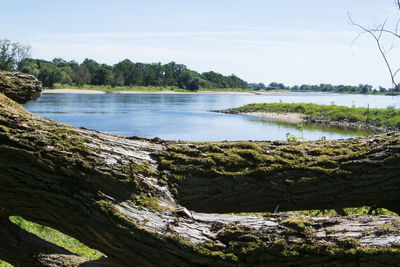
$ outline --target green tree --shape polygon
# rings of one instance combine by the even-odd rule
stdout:
[[[53,87],[55,82],[60,82],[60,81],[62,77],[62,73],[60,69],[54,64],[50,62],[46,62],[44,61],[39,64],[40,69],[40,73],[39,74],[38,79],[42,81],[44,87]]]
[[[72,77],[73,77],[73,82],[78,85],[81,86],[85,84],[89,84],[91,80],[91,76],[89,71],[87,67],[83,65],[79,65],[75,70]]]
[[[211,87],[214,88],[225,88],[227,87],[225,82],[224,80],[224,76],[221,74],[217,73],[213,71],[209,71],[211,72],[205,72],[201,74],[202,78],[210,82],[211,82]]]
[[[21,60],[19,64],[18,65],[18,71],[25,73],[26,73],[36,76],[34,77],[38,77],[40,73],[40,70],[37,63],[35,59],[26,58],[22,60]]]
[[[16,42],[14,42],[14,43],[7,39],[2,39],[4,40],[0,40],[0,70],[13,71],[17,69],[19,63],[24,59],[29,57],[31,52],[31,47],[28,45],[23,44]]]
[[[131,61],[128,59],[126,59],[114,65],[113,71],[114,71],[115,80],[116,84],[121,85],[130,86],[135,85],[135,64]]]
[[[145,85],[144,82],[145,64],[141,63],[135,63],[135,68],[134,68],[132,80],[133,82],[132,84],[136,85],[141,86]]]
[[[195,91],[199,90],[201,81],[199,77],[192,77],[187,87],[188,90]]]
[[[71,67],[67,66],[66,67],[60,68],[61,76],[59,82],[62,84],[72,84],[73,82],[72,77],[73,73]]]
[[[112,67],[108,65],[104,64],[102,64],[96,71],[94,74],[93,78],[92,83],[96,85],[112,85],[114,82],[114,75]]]
[[[164,65],[163,68],[163,86],[176,86],[177,84],[176,79],[177,75],[176,70],[176,64],[175,62],[171,62],[169,63]]]
[[[120,70],[115,70],[115,67],[113,71],[114,73],[114,84],[112,85],[117,86],[124,86],[125,84],[125,78],[123,72],[119,71]]]
[[[184,70],[178,78],[178,87],[184,89],[193,90],[191,91],[198,90],[200,86],[200,81],[199,74],[193,71],[189,70]]]
[[[86,67],[90,76],[89,81],[90,84],[97,85],[99,84],[99,80],[98,77],[95,77],[96,73],[100,68],[100,64],[98,63],[94,60],[86,58],[82,63],[81,66],[82,66]]]

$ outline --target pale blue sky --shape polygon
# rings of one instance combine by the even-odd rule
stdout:
[[[6,38],[15,41],[31,44],[33,57],[47,59],[59,57],[80,62],[87,57],[102,63],[113,64],[126,58],[136,61],[150,63],[175,61],[199,72],[213,70],[226,75],[233,73],[250,82],[282,82],[289,85],[306,83],[313,84],[325,83],[342,84],[353,84],[366,83],[374,85],[391,86],[389,77],[373,41],[364,36],[351,45],[359,30],[348,23],[347,12],[353,14],[355,20],[365,25],[371,25],[382,22],[386,18],[394,18],[400,15],[395,12],[394,0],[283,0],[279,1],[265,0],[228,1],[224,0],[204,0],[200,1],[166,0],[131,1],[125,0],[0,0],[1,11],[0,24],[0,39]],[[395,48],[391,53],[396,60],[400,59],[400,54]]]

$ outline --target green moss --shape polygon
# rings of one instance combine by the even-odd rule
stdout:
[[[145,208],[154,211],[163,212],[168,209],[167,208],[160,205],[160,200],[156,198],[149,195],[149,193],[143,193],[137,196],[136,195],[134,202],[136,206],[140,209]]]
[[[225,249],[217,248],[225,253],[230,253],[236,256],[239,262],[247,264],[254,264],[258,262],[265,262],[266,257],[271,257],[269,262],[273,262],[284,257],[287,262],[299,260],[302,258],[325,258],[331,261],[350,262],[356,261],[361,258],[381,256],[383,257],[387,256],[400,258],[400,249],[395,245],[388,247],[367,247],[361,246],[359,240],[352,238],[347,238],[339,240],[335,243],[318,243],[318,239],[308,238],[302,242],[296,241],[291,241],[294,233],[291,231],[275,232],[267,235],[262,229],[255,231],[256,230],[232,224],[224,226],[218,230],[218,239],[227,245]],[[304,216],[299,216],[286,219],[281,222],[285,226],[294,231],[303,233],[312,229],[311,221]],[[204,247],[212,250],[212,246],[204,244]]]
[[[354,143],[346,142],[346,147],[339,141],[330,141],[320,145],[315,142],[300,143],[272,142],[230,142],[194,143],[184,143],[167,145],[166,150],[157,155],[159,162],[159,171],[163,171],[172,190],[184,180],[194,177],[203,179],[224,178],[234,180],[243,177],[254,179],[258,182],[268,182],[276,181],[276,175],[282,173],[296,173],[296,177],[285,176],[288,183],[313,183],[319,179],[326,179],[330,176],[341,175],[352,175],[352,170],[348,169],[346,164],[354,160],[365,157],[371,147],[367,144],[360,145],[363,139]]]
[[[125,222],[132,225],[132,226],[136,227],[137,225],[133,222],[126,218],[126,216],[121,213],[114,205],[109,202],[105,200],[101,200],[95,202],[94,206],[98,208],[103,212],[105,212],[108,216],[108,218],[119,221],[120,222]]]
[[[386,223],[381,225],[376,228],[378,229],[374,229],[374,233],[377,235],[381,235],[395,233],[399,233],[400,229],[400,223],[399,221],[395,221],[395,222]]]
[[[395,257],[400,259],[400,250],[393,247],[361,247],[357,239],[347,238],[340,241],[338,245],[327,244],[305,243],[289,243],[284,240],[277,240],[270,245],[267,250],[281,255],[287,257],[293,257],[297,258],[306,257],[314,257],[316,258],[321,257],[329,259],[329,261],[339,260],[343,262],[357,261],[358,259],[363,258],[380,256],[384,257],[385,256]]]
[[[311,222],[307,217],[303,216],[297,216],[295,217],[289,217],[289,218],[282,221],[282,224],[290,228],[300,232],[304,232],[306,228],[311,226]]]
[[[360,246],[360,241],[354,238],[344,238],[346,239],[342,239],[338,240],[338,243],[337,243],[340,248],[349,249],[351,249],[356,248]]]
[[[215,251],[211,250],[204,245],[195,245],[192,243],[176,235],[170,234],[165,235],[165,236],[168,241],[172,241],[174,244],[179,246],[180,247],[200,255],[202,257],[210,258],[214,264],[215,266],[216,262],[221,261],[222,266],[223,265],[227,265],[229,262],[234,263],[238,261],[238,257],[232,253],[225,253],[222,251]],[[198,259],[204,262],[205,260],[206,259]]]
[[[133,170],[135,173],[139,173],[145,176],[147,176],[156,175],[157,173],[155,169],[151,167],[148,163],[142,162],[144,163],[140,163],[134,162],[132,161],[131,165],[129,166],[131,170]]]
[[[218,237],[223,243],[228,244],[232,241],[248,242],[253,243],[259,243],[260,241],[259,237],[257,237],[257,232],[255,231],[250,231],[249,232],[247,228],[239,227],[240,226],[233,224],[229,224],[231,225],[226,225],[223,229],[218,232]]]
[[[311,238],[312,237],[314,232],[311,226],[311,221],[305,216],[297,216],[293,217],[289,217],[289,218],[282,221],[281,223],[285,226],[299,234],[307,238]]]
[[[235,240],[239,241],[241,236],[248,236],[247,230],[232,226],[228,226],[223,232],[231,233],[232,240],[229,241],[230,246],[226,249],[239,257],[241,261],[249,263],[253,261],[256,262],[258,257],[263,258],[264,255],[274,255],[286,257],[288,261],[292,258],[313,257],[317,258],[322,257],[332,260],[337,259],[342,259],[350,261],[363,257],[367,257],[377,255],[390,255],[400,258],[400,250],[393,246],[391,248],[385,247],[362,247],[357,239],[349,238],[340,240],[335,244],[320,244],[313,241],[296,243],[287,241],[285,232],[278,234],[270,235],[271,241],[261,241],[261,238],[257,241],[247,241],[246,245],[242,242],[239,247],[235,247]],[[307,229],[309,222],[303,218],[295,218],[285,222],[297,230]],[[252,232],[253,235],[266,236],[260,231]]]

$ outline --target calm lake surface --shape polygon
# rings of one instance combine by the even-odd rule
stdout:
[[[24,105],[28,110],[40,116],[77,126],[125,136],[158,137],[169,140],[208,141],[235,140],[286,140],[286,133],[289,132],[297,136],[302,136],[308,140],[317,140],[324,136],[328,139],[338,139],[369,134],[367,131],[353,130],[345,130],[334,127],[305,125],[303,133],[297,129],[296,125],[248,116],[216,113],[210,112],[210,110],[224,109],[242,106],[243,104],[274,102],[331,104],[361,107],[384,108],[391,106],[400,107],[400,96],[353,95],[341,94],[309,93],[296,93],[292,95],[238,95],[224,94],[220,95],[210,94],[112,94],[93,95],[73,94],[45,94],[35,101],[31,101]]]

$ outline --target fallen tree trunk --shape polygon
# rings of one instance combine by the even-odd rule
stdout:
[[[337,141],[296,143],[290,142],[224,142],[202,143],[170,142],[157,139],[125,138],[85,129],[79,129],[33,115],[0,93],[0,217],[15,215],[59,230],[104,253],[128,266],[173,266],[298,265],[364,264],[374,266],[394,265],[400,261],[400,218],[380,216],[313,218],[302,216],[292,217],[285,215],[245,216],[198,213],[272,211],[278,207],[283,210],[322,209],[367,206],[383,207],[396,212],[400,212],[400,164],[400,132],[376,136]],[[0,259],[6,259],[7,242],[0,242]],[[59,256],[60,262],[67,266],[67,259]],[[13,258],[13,262],[23,264],[27,259],[20,260]],[[42,261],[41,266],[53,266]],[[81,263],[68,263],[73,267]],[[7,222],[0,225],[4,229]]]

